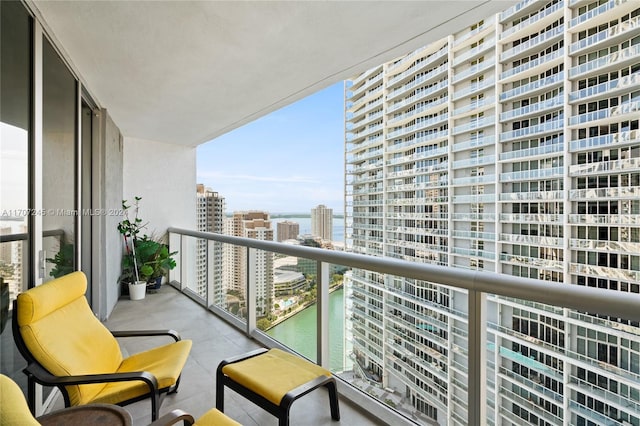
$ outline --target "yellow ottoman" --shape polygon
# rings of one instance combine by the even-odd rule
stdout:
[[[337,390],[335,379],[329,371],[304,359],[278,349],[260,349],[246,354],[224,360],[218,365],[216,383],[216,408],[222,412],[224,408],[224,387],[227,386],[264,409],[279,418],[279,426],[289,426],[289,408],[295,400],[322,386],[328,388],[332,420],[340,420]]]

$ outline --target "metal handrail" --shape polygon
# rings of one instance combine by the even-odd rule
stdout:
[[[250,277],[255,264],[255,249],[315,260],[317,264],[318,278],[317,309],[317,363],[326,367],[329,357],[328,316],[329,263],[425,281],[467,290],[467,310],[466,321],[468,326],[467,371],[467,424],[475,425],[486,423],[486,407],[487,365],[489,361],[485,349],[488,343],[486,328],[487,323],[486,312],[487,296],[491,294],[559,306],[585,312],[598,313],[631,320],[640,320],[640,295],[595,288],[525,278],[480,271],[407,261],[388,257],[380,257],[315,248],[183,229],[171,227],[168,232],[181,236],[187,236],[245,247],[247,251],[247,264],[249,271],[246,284],[247,317],[244,326],[248,335],[260,340],[260,334],[257,330],[254,306],[256,298],[256,283]],[[240,328],[244,325],[236,319],[228,319]],[[281,345],[276,340],[268,344]],[[229,315],[222,311],[221,316]]]
[[[27,233],[18,233],[16,234],[10,234],[0,235],[0,243],[20,241],[24,241],[28,240],[29,234]],[[43,237],[61,236],[65,234],[65,231],[61,229],[51,230],[43,231]]]
[[[328,263],[363,269],[437,283],[457,288],[534,301],[589,312],[594,312],[640,322],[640,295],[587,287],[513,276],[485,271],[475,271],[407,261],[392,258],[380,257],[302,246],[298,246],[281,243],[171,227],[168,232],[268,251],[306,258]]]

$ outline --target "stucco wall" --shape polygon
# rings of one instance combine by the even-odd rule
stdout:
[[[140,217],[148,224],[145,232],[160,237],[165,235],[167,228],[172,226],[196,230],[196,149],[182,146],[129,137],[125,137],[124,143],[123,198],[132,201],[136,195],[142,197],[140,204]]]
[[[98,301],[98,315],[100,319],[105,320],[113,309],[120,294],[120,289],[118,280],[120,275],[122,246],[117,226],[122,217],[109,214],[99,216],[98,233],[98,241],[94,243],[94,255],[100,260],[94,263],[94,280],[97,267],[99,284],[94,290],[99,292]],[[99,207],[105,211],[117,211],[121,206],[123,187],[123,160],[122,137],[118,128],[106,111],[102,109],[100,123],[103,129],[104,138],[100,141],[98,161],[94,166],[98,171],[98,182],[93,183],[94,188],[100,189]]]

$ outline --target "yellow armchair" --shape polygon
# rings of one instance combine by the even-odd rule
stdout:
[[[182,340],[174,330],[111,332],[94,316],[84,296],[87,284],[86,277],[82,272],[74,272],[19,294],[14,304],[13,317],[13,334],[18,348],[29,364],[24,371],[28,377],[28,399],[32,412],[35,393],[35,383],[58,387],[62,392],[66,407],[95,403],[117,404],[121,406],[147,398],[151,400],[152,420],[157,420],[162,396],[177,391],[181,373],[191,348],[191,340]],[[116,338],[134,336],[170,336],[174,342],[124,358]]]
[[[130,415],[120,407],[114,407],[113,405],[99,404],[88,406],[63,409],[38,418],[34,417],[31,413],[22,391],[16,383],[7,376],[0,374],[0,426],[39,426],[43,424],[55,425],[68,423],[70,421],[77,425],[80,421],[84,424],[91,424],[101,421],[120,419],[123,426],[129,426],[133,423]],[[167,426],[182,422],[186,426],[239,426],[241,425],[215,409],[211,409],[196,421],[191,415],[181,410],[174,410],[164,415],[150,426]],[[72,410],[82,409],[91,407],[96,414],[92,416],[89,410],[79,411],[72,414]]]

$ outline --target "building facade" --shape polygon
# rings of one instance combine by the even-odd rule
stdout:
[[[640,3],[632,1],[526,1],[399,59],[381,65],[351,79],[346,85],[347,248],[355,252],[538,279],[638,294],[640,286]],[[640,348],[638,323],[616,318],[605,318],[546,305],[488,296],[487,424],[591,425],[640,423]],[[356,270],[349,273],[351,336],[356,372],[378,385],[404,393],[418,413],[440,424],[464,425],[466,417],[466,293],[432,284]]]
[[[277,223],[277,241],[280,242],[287,240],[296,240],[300,232],[299,229],[299,223],[287,220]]]
[[[323,205],[319,205],[316,207],[311,209],[311,231],[312,235],[319,237],[325,240],[333,240],[333,210]]]
[[[221,243],[213,241],[209,242],[198,239],[197,244],[196,269],[196,293],[203,297],[209,294],[213,298],[209,302],[221,306],[225,301],[225,292],[222,283],[223,252]],[[225,211],[225,198],[201,184],[196,186],[197,206],[197,231],[223,233],[223,222]],[[209,269],[209,274],[207,274],[207,264]]]
[[[254,268],[251,272],[247,270],[247,250],[240,246],[233,246],[224,250],[226,257],[224,262],[226,266],[223,275],[226,281],[223,286],[240,294],[242,298],[246,301],[246,282],[248,274],[251,273],[256,285],[256,313],[259,317],[269,314],[272,310],[275,296],[274,281],[273,253],[260,250],[255,250]],[[226,227],[228,235],[250,238],[267,241],[273,241],[273,230],[269,216],[269,213],[260,211],[241,211],[233,213],[233,217],[228,220]]]

